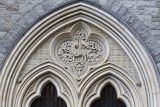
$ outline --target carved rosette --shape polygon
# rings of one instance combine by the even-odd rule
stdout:
[[[67,68],[70,73],[78,80],[82,78],[86,75],[90,68],[98,67],[99,66],[104,62],[106,61],[109,55],[109,46],[107,40],[103,37],[95,33],[92,33],[88,25],[83,22],[78,22],[80,23],[75,24],[70,31],[71,32],[63,33],[55,37],[52,43],[51,48],[51,53],[53,60],[65,68]]]

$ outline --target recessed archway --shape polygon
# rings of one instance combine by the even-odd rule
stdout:
[[[101,97],[93,102],[90,107],[126,107],[125,103],[122,101],[118,99],[117,98],[117,94],[113,86],[109,84],[108,84],[102,89],[101,96]]]
[[[105,74],[110,73],[116,77],[118,77],[118,81],[124,80],[131,85],[124,84],[130,92],[133,92],[132,88],[136,90],[136,95],[130,99],[134,103],[136,103],[136,107],[143,107],[141,106],[150,107],[157,107],[158,103],[159,96],[154,94],[159,92],[159,86],[155,68],[154,64],[149,57],[147,52],[139,40],[122,24],[111,15],[97,8],[87,4],[79,2],[79,3],[72,4],[47,16],[42,20],[40,21],[29,30],[17,45],[12,52],[7,60],[2,72],[1,81],[0,99],[2,99],[2,107],[22,107],[23,104],[28,107],[29,103],[25,95],[27,88],[34,92],[38,90],[35,90],[41,88],[32,88],[33,83],[37,84],[40,83],[35,80],[37,79],[41,79],[45,76],[56,78],[55,82],[61,81],[62,86],[58,89],[65,93],[63,88],[63,85],[67,87],[69,93],[67,97],[67,95],[61,95],[59,90],[59,96],[63,97],[68,105],[72,107],[78,107],[82,104],[79,101],[83,102],[83,97],[86,93],[86,87],[92,87],[90,86],[86,86],[90,78],[90,85],[93,85],[91,78],[96,78],[98,83],[99,77],[108,76]],[[68,69],[59,64],[50,60],[47,62],[38,65],[32,69],[28,72],[23,74],[23,67],[28,59],[37,48],[46,40],[51,36],[56,37],[54,34],[67,26],[73,26],[74,24],[82,22],[93,25],[90,27],[95,26],[100,29],[108,35],[121,47],[133,64],[136,69],[138,76],[139,80],[137,81],[132,78],[130,74],[127,74],[125,70],[115,65],[108,62],[96,67],[96,68],[90,70],[94,72],[86,76],[86,78],[78,82],[71,73],[68,73]],[[27,96],[30,101],[32,96]],[[20,100],[15,97],[19,95]],[[99,37],[104,36],[103,34]],[[133,107],[134,104],[130,106]]]
[[[41,96],[35,99],[32,103],[30,107],[67,107],[65,103],[62,99],[57,97],[57,91],[55,87],[52,83],[51,84],[50,82],[46,84],[42,90],[41,95]]]

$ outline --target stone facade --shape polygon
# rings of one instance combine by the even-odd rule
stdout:
[[[5,0],[1,0],[0,3],[0,65],[2,66],[5,61],[5,60],[12,49],[23,35],[26,30],[38,20],[42,18],[45,15],[52,11],[53,11],[62,6],[70,3],[82,1],[90,4],[95,5],[107,11],[108,11],[116,17],[125,24],[131,28],[131,30],[135,31],[142,41],[151,54],[154,60],[157,65],[158,69],[160,69],[160,0],[127,0],[57,0]]]
[[[159,101],[160,97],[159,77],[160,65],[160,1],[158,0],[105,0],[25,0],[1,0],[0,5],[0,69],[2,69],[2,74],[0,71],[0,106],[5,107],[28,107],[34,98],[40,95],[40,91],[46,82],[50,82],[54,84],[58,92],[58,96],[64,99],[69,107],[88,107],[93,100],[100,96],[101,89],[107,84],[110,83],[115,87],[118,97],[124,101],[128,107],[156,107],[160,105]]]

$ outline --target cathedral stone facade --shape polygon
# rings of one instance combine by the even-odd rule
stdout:
[[[139,107],[160,107],[160,24],[160,0],[1,0],[0,3],[0,107],[58,107]]]

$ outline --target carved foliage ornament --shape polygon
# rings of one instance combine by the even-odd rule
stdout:
[[[109,46],[107,40],[103,37],[95,33],[91,33],[91,31],[88,25],[83,22],[79,22],[73,26],[69,33],[63,33],[55,37],[52,43],[51,48],[51,53],[53,60],[62,66],[68,69],[68,70],[75,78],[79,80],[80,79],[86,75],[90,68],[98,67],[99,66],[105,61],[106,61],[109,55]]]

